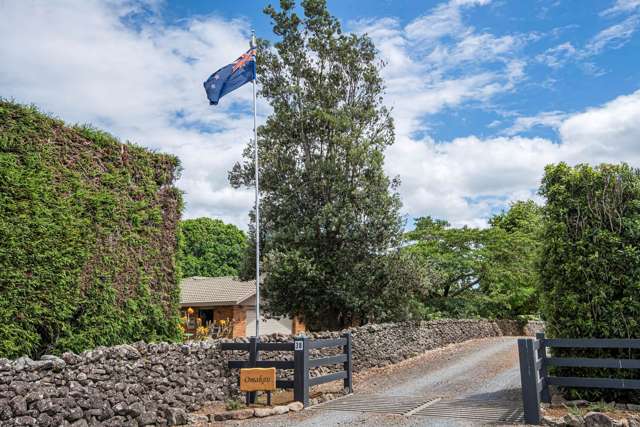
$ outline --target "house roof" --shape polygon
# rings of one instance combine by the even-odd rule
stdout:
[[[207,306],[238,305],[256,294],[255,284],[255,280],[247,281],[242,281],[234,277],[229,276],[223,277],[199,277],[198,276],[183,279],[180,284],[181,289],[180,302],[181,306]]]

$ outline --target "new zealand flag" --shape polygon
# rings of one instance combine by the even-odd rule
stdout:
[[[256,75],[255,48],[251,48],[245,53],[240,56],[237,60],[213,73],[204,83],[204,87],[211,105],[217,105],[220,98],[230,92],[255,79]]]

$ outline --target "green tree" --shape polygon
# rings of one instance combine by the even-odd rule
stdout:
[[[547,200],[544,217],[543,247],[540,268],[544,315],[547,334],[552,337],[567,338],[640,338],[640,171],[625,164],[615,165],[604,164],[594,167],[584,164],[573,167],[561,164],[546,166],[540,192]],[[638,352],[598,350],[558,350],[557,354],[584,357],[640,358]],[[637,401],[639,393],[619,392],[608,390],[580,391],[584,398],[623,401]],[[560,368],[561,375],[576,376],[609,376],[611,371],[603,369],[599,370]],[[638,379],[640,375],[634,371],[620,370],[615,374]]]
[[[513,203],[509,209],[489,219],[490,228],[484,229],[466,227],[452,228],[448,222],[427,217],[416,219],[415,229],[405,235],[413,243],[405,250],[419,257],[434,273],[423,304],[427,307],[426,315],[461,317],[477,316],[507,318],[525,314],[533,314],[538,312],[536,292],[538,280],[536,265],[539,253],[541,218],[541,208],[531,201]]]
[[[246,236],[242,231],[232,224],[226,224],[221,220],[203,217],[203,218],[185,220],[181,222],[181,242],[178,259],[179,266],[183,277],[202,276],[212,277],[227,276],[237,276],[242,263],[247,244]]]
[[[434,299],[443,298],[454,298],[475,287],[479,284],[479,267],[482,261],[480,248],[484,240],[484,234],[482,230],[465,226],[460,228],[451,227],[447,221],[435,219],[428,217],[423,217],[415,219],[415,229],[405,234],[407,239],[414,242],[406,251],[420,256],[426,264],[432,265],[437,272],[438,280],[433,282],[429,289],[429,297]]]
[[[512,204],[508,210],[494,216],[489,221],[491,227],[485,231],[485,238],[483,250],[484,255],[480,285],[482,293],[486,298],[480,314],[484,316],[511,318],[520,315],[539,315],[539,284],[538,263],[540,258],[542,218],[542,208],[531,201],[519,201]]]
[[[407,267],[401,274],[411,276],[401,283],[393,283],[392,276],[400,273],[389,268],[389,257],[405,258],[392,252],[400,244],[403,223],[399,215],[400,201],[396,190],[400,181],[388,179],[383,170],[384,150],[394,142],[393,123],[388,110],[382,105],[383,84],[379,73],[374,45],[367,35],[343,34],[339,21],[329,14],[324,0],[306,0],[301,3],[305,16],[298,15],[293,1],[282,0],[279,10],[269,5],[264,11],[272,20],[274,33],[279,39],[272,48],[261,42],[258,57],[258,77],[262,87],[261,94],[272,105],[273,113],[259,130],[262,209],[261,236],[268,272],[264,288],[272,314],[301,315],[310,327],[341,327],[349,324],[390,318],[388,306],[412,294],[421,284],[418,270]],[[250,143],[244,153],[244,163],[236,165],[229,174],[233,186],[254,186],[253,148]],[[253,265],[251,249],[247,266]]]

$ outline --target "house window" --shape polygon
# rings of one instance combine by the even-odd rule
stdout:
[[[214,310],[212,309],[199,309],[198,312],[198,316],[201,320],[203,326],[207,326],[213,323],[214,317]]]

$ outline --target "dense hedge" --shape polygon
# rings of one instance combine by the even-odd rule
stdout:
[[[625,165],[602,165],[595,167],[580,165],[572,168],[563,163],[547,167],[540,192],[547,199],[541,268],[541,278],[546,331],[549,336],[567,338],[640,338],[640,171]],[[562,368],[557,370],[564,376],[590,376],[640,378],[640,373],[627,370],[589,369]],[[640,354],[628,351],[590,350],[572,350],[564,352],[579,357],[640,358]],[[616,401],[631,400],[635,397],[629,392],[571,390],[571,394],[592,399],[602,398]]]
[[[179,293],[175,263],[178,223],[182,204],[180,193],[173,185],[179,165],[176,157],[154,153],[129,143],[123,144],[104,132],[88,127],[66,127],[63,122],[48,117],[31,108],[0,100],[0,356],[38,355],[46,352],[77,351],[96,346],[134,341],[178,338],[177,319]]]

